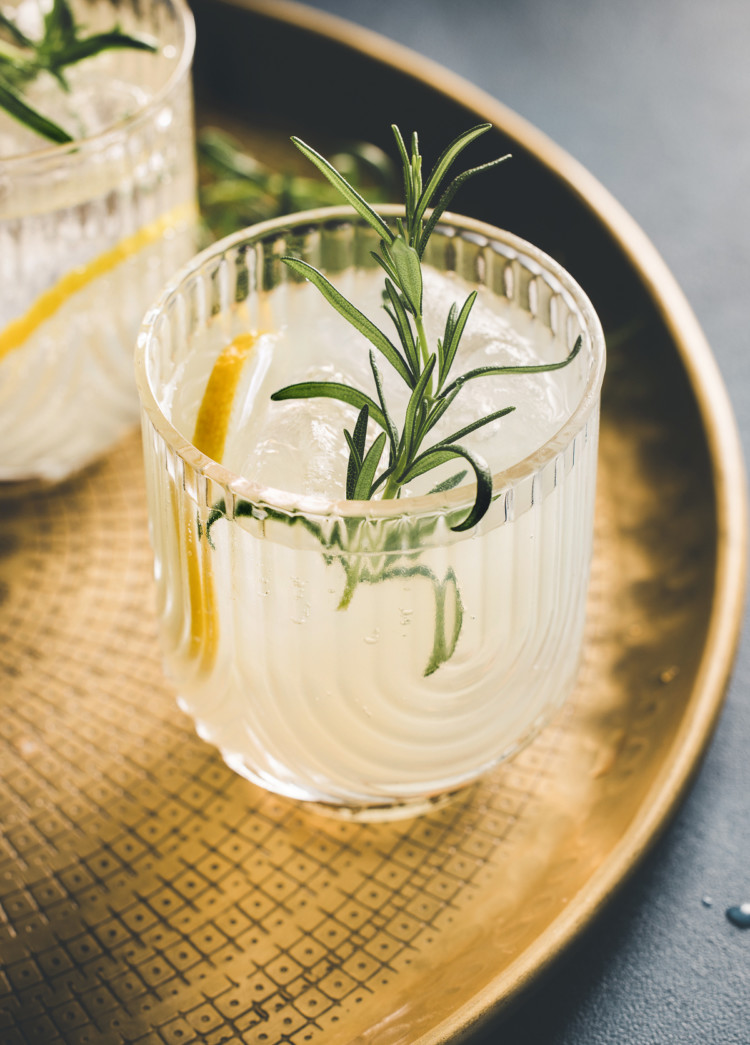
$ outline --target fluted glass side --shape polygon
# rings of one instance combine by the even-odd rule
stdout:
[[[13,131],[0,142],[0,270],[0,481],[33,478],[60,480],[107,449],[138,417],[138,399],[132,376],[132,349],[144,312],[170,274],[191,256],[196,246],[195,161],[190,70],[194,34],[192,18],[181,0],[144,4],[128,0],[115,6],[108,0],[79,0],[73,3],[77,18],[90,32],[120,24],[124,30],[158,40],[160,52],[111,51],[75,68],[75,83],[84,107],[97,109],[97,118],[105,121],[107,112],[130,112],[105,129],[71,145],[46,147],[41,139],[18,139],[30,151],[13,154]]]
[[[569,416],[543,445],[494,476],[494,502],[479,526],[465,534],[449,529],[472,504],[471,486],[392,502],[345,502],[274,490],[232,473],[199,453],[184,434],[191,423],[174,388],[174,377],[196,351],[206,351],[205,374],[222,348],[241,332],[259,324],[281,326],[309,302],[307,291],[277,260],[289,250],[323,268],[338,285],[369,264],[369,234],[356,223],[328,216],[233,238],[198,260],[152,309],[139,342],[138,369],[159,612],[166,667],[201,735],[220,749],[228,765],[263,786],[287,795],[362,811],[408,809],[465,785],[527,743],[572,691],[580,658],[591,548],[603,342],[596,318],[581,290],[550,259],[507,233],[457,218],[435,232],[428,264],[456,274],[521,309],[547,332],[549,358],[563,358],[581,332],[585,349],[566,373]]]

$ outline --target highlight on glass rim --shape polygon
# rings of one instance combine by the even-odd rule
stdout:
[[[127,0],[115,5],[109,0],[54,0],[49,5],[24,0],[0,12],[0,391],[0,481],[62,480],[97,458],[137,422],[138,400],[132,377],[132,349],[143,312],[171,273],[196,250],[197,215],[190,68],[194,38],[193,19],[182,0],[143,5]]]
[[[443,800],[527,744],[571,692],[580,660],[591,545],[599,402],[605,350],[599,321],[583,291],[556,262],[516,236],[446,211],[459,189],[474,176],[499,177],[501,158],[454,173],[456,159],[490,127],[482,124],[452,140],[425,175],[416,133],[407,144],[394,126],[404,185],[404,206],[372,206],[325,158],[297,138],[292,141],[340,192],[347,205],[268,221],[220,241],[187,266],[150,311],[138,343],[137,368],[165,664],[185,709],[231,767],[265,788],[362,820],[413,815]]]

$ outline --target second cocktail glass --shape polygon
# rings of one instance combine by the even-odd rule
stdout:
[[[193,254],[196,248],[195,158],[190,73],[194,42],[193,18],[182,0],[151,4],[97,0],[73,0],[72,12],[88,33],[103,32],[118,23],[123,30],[156,41],[156,53],[113,49],[66,70],[70,91],[66,94],[51,76],[33,85],[35,103],[79,139],[67,144],[49,144],[1,113],[0,125],[0,481],[33,479],[60,480],[88,463],[114,443],[138,418],[138,401],[132,377],[132,347],[144,311],[169,275]],[[15,21],[25,25],[24,16],[40,15],[40,4],[23,2],[15,8]],[[37,24],[28,35],[42,32]]]

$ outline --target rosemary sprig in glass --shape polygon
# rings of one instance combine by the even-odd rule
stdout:
[[[456,458],[463,458],[475,473],[476,495],[471,511],[451,528],[457,532],[474,528],[486,513],[492,501],[492,474],[484,458],[460,443],[467,435],[509,414],[515,407],[506,405],[430,445],[426,439],[469,381],[495,375],[540,373],[566,367],[581,349],[580,337],[568,357],[560,362],[526,366],[482,366],[452,378],[451,372],[477,293],[471,292],[460,307],[455,302],[448,312],[444,332],[432,351],[424,327],[422,260],[431,234],[459,188],[472,177],[505,161],[508,155],[461,172],[444,185],[449,172],[459,155],[470,143],[490,129],[491,124],[481,124],[462,133],[446,147],[423,185],[422,162],[416,132],[412,137],[410,154],[396,125],[392,127],[403,168],[405,215],[392,229],[332,164],[299,138],[291,139],[380,237],[380,249],[372,255],[385,272],[384,292],[385,308],[396,330],[398,345],[341,294],[325,276],[306,261],[288,256],[281,259],[295,272],[313,283],[328,302],[371,343],[370,362],[377,400],[357,388],[341,383],[310,381],[288,385],[271,395],[273,401],[327,397],[347,403],[360,411],[352,432],[343,432],[349,451],[346,485],[347,499],[366,500],[377,494],[384,499],[398,498],[405,486],[419,476]],[[411,390],[400,432],[385,399],[376,349]],[[460,484],[466,474],[464,470],[435,489],[444,490]],[[367,448],[367,433],[370,420],[382,429]],[[388,464],[378,471],[386,444],[388,448]]]
[[[24,96],[24,89],[41,74],[48,74],[54,77],[63,91],[70,90],[64,71],[70,66],[105,51],[115,49],[131,49],[154,52],[158,49],[155,42],[140,36],[126,34],[116,25],[108,31],[86,35],[75,19],[68,0],[55,0],[45,16],[42,37],[36,41],[31,39],[7,16],[0,11],[0,107],[16,120],[41,136],[54,143],[63,144],[75,140],[65,129],[36,109]]]
[[[476,476],[476,496],[468,515],[463,508],[452,513],[452,530],[461,531],[474,527],[486,513],[492,501],[492,475],[485,460],[459,443],[466,435],[509,414],[514,408],[507,405],[429,445],[426,439],[469,381],[492,375],[538,373],[566,367],[581,349],[580,337],[566,359],[556,363],[525,366],[483,366],[454,377],[452,371],[477,292],[471,292],[460,307],[456,302],[449,309],[443,335],[431,351],[424,326],[422,260],[430,235],[459,188],[471,177],[504,161],[506,156],[457,174],[443,187],[451,167],[464,148],[491,127],[484,123],[461,134],[445,149],[423,187],[418,139],[414,134],[409,155],[398,128],[393,128],[403,167],[406,215],[391,229],[339,170],[299,139],[291,139],[380,237],[380,251],[372,254],[384,271],[384,305],[397,334],[397,344],[348,301],[317,269],[300,259],[288,256],[282,259],[296,274],[312,281],[329,303],[371,343],[370,360],[375,396],[343,383],[311,381],[286,386],[270,396],[274,401],[322,397],[333,398],[355,407],[358,412],[352,431],[343,431],[349,452],[346,480],[347,499],[397,498],[412,479],[458,457],[467,461]],[[455,572],[449,568],[443,577],[402,547],[402,534],[385,526],[376,555],[368,540],[366,554],[360,554],[363,532],[357,517],[346,517],[325,528],[314,519],[241,500],[232,507],[233,518],[247,517],[305,528],[320,544],[326,564],[340,566],[346,578],[337,609],[346,610],[359,587],[395,580],[429,582],[434,596],[433,645],[422,674],[429,676],[453,657],[463,626],[464,608]],[[400,430],[385,399],[378,355],[384,357],[411,390]],[[199,533],[213,547],[212,527],[228,516],[224,500],[213,505],[204,527],[199,524]],[[414,519],[413,548],[429,537],[437,520],[433,516]],[[434,493],[458,486],[468,473],[464,469],[433,488]],[[368,430],[371,420],[381,430],[368,445]],[[379,471],[386,444],[388,464]]]

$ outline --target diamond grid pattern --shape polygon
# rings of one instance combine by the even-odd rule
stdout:
[[[466,830],[440,815],[389,836],[387,849],[375,844],[371,827],[327,824],[293,842],[279,830],[300,814],[264,795],[233,827],[217,818],[223,808],[236,812],[231,791],[246,791],[245,784],[228,777],[209,752],[200,751],[204,763],[146,816],[141,816],[136,794],[113,808],[120,821],[104,820],[103,804],[91,819],[104,821],[99,847],[85,847],[76,859],[24,876],[17,889],[4,895],[6,973],[3,1027],[23,1032],[23,1041],[86,1040],[82,1028],[94,1026],[102,1041],[204,1041],[210,1031],[217,1041],[319,1041],[341,1018],[341,1003],[358,1004],[406,966],[420,936],[425,944],[454,907],[453,900],[485,860],[461,844]],[[38,845],[58,849],[59,821],[40,821]],[[206,818],[207,832],[197,831],[190,806],[199,796],[215,815]],[[440,860],[434,844],[438,837],[453,841]],[[32,833],[27,831],[17,845],[32,849]],[[214,780],[214,792],[209,783],[191,791],[193,779]],[[95,796],[103,803],[112,793],[108,786]]]
[[[685,644],[686,623],[700,594],[703,528],[697,511],[686,512],[690,479],[667,460],[657,508],[634,480],[623,504],[606,488],[599,513],[599,542],[619,539],[620,565],[596,559],[592,584],[594,623],[577,697],[531,747],[462,798],[424,818],[393,825],[362,825],[325,820],[255,789],[229,771],[180,713],[162,674],[156,640],[139,443],[135,435],[99,465],[57,490],[5,494],[0,515],[0,902],[0,1042],[50,1045],[228,1043],[314,1045],[344,1042],[425,982],[417,970],[428,967],[439,996],[442,954],[460,954],[490,921],[496,927],[496,960],[521,952],[533,918],[517,918],[518,902],[533,895],[535,918],[551,920],[607,853],[608,831],[622,831],[637,803],[690,684],[688,649],[700,653],[700,641]],[[644,641],[655,568],[645,552],[644,525],[668,509],[684,519],[680,545],[656,557],[678,596],[653,647]],[[637,456],[613,427],[603,441],[621,479],[638,468]],[[616,621],[603,609],[616,600]]]
[[[327,1041],[348,1012],[391,983],[457,914],[475,879],[525,804],[547,760],[544,747],[506,774],[502,789],[488,792],[469,818],[465,802],[397,828],[330,822],[302,814],[296,806],[258,792],[228,770],[179,713],[162,678],[150,614],[150,558],[140,500],[133,522],[132,491],[141,485],[137,441],[130,440],[111,463],[90,471],[68,490],[28,496],[4,513],[0,547],[11,563],[0,640],[0,667],[10,690],[0,722],[4,770],[0,788],[4,829],[0,846],[0,1032],[3,1042],[192,1042],[313,1043]]]

